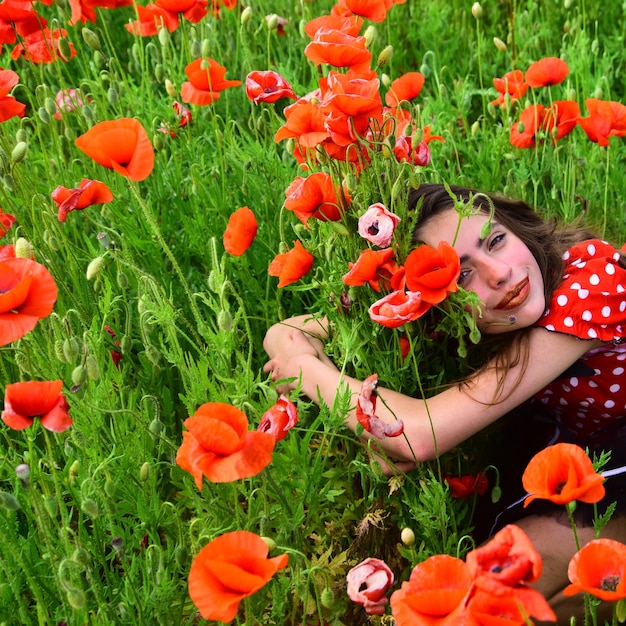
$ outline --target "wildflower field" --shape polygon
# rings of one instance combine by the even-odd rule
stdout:
[[[390,291],[384,279],[411,251],[407,191],[422,182],[447,182],[524,199],[546,216],[569,222],[580,218],[619,248],[625,242],[626,62],[623,53],[626,5],[620,0],[485,0],[482,6],[461,0],[163,0],[141,6],[129,0],[3,0],[0,4],[0,393],[0,624],[192,624],[230,622],[241,624],[394,624],[386,597],[348,598],[346,575],[368,557],[385,561],[383,593],[398,590],[416,565],[437,554],[451,557],[442,577],[467,576],[461,561],[474,547],[471,536],[475,508],[499,495],[497,468],[489,467],[490,439],[483,435],[413,472],[386,477],[360,440],[342,425],[351,398],[339,392],[335,406],[318,406],[297,392],[282,397],[264,367],[263,338],[268,327],[289,316],[321,311],[335,324],[327,352],[338,365],[362,380],[372,375],[400,392],[426,396],[465,373],[467,348],[478,340],[468,293],[454,293],[434,335],[409,313],[401,329],[385,322],[384,307],[370,309]],[[394,254],[377,227],[359,235],[359,219],[375,206],[376,224],[394,214]],[[421,623],[403,613],[393,610],[397,624]]]

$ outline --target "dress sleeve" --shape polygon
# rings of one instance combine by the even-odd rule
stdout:
[[[623,342],[626,332],[626,270],[619,265],[620,253],[608,243],[598,240],[587,240],[572,247],[564,255],[565,266],[563,280],[552,296],[548,308],[536,325],[547,329],[572,335],[582,339],[599,339],[605,342]]]

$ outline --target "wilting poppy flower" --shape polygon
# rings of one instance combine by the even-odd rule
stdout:
[[[393,593],[391,597],[392,614],[396,621],[397,626],[432,626],[461,623],[454,620],[461,617],[464,609],[464,601],[472,585],[472,577],[465,562],[460,559],[447,555],[435,555],[420,563],[413,569],[409,581],[403,583],[400,590]]]
[[[313,41],[306,46],[304,53],[309,60],[316,64],[328,64],[334,67],[350,67],[356,70],[369,67],[372,55],[366,46],[365,36],[354,36],[335,30],[320,29],[315,33]]]
[[[374,22],[381,22],[385,20],[387,13],[394,3],[394,0],[338,0],[338,7],[347,9],[352,13],[359,16]]]
[[[363,427],[368,432],[378,439],[383,439],[386,437],[396,437],[401,435],[404,431],[404,426],[402,420],[397,420],[392,424],[386,423],[375,415],[377,396],[378,377],[376,373],[364,379],[357,399],[356,410],[356,416],[358,421]]]
[[[6,385],[4,403],[4,409],[1,416],[2,420],[11,428],[17,430],[25,429],[32,424],[35,417],[39,417],[42,425],[48,430],[55,432],[62,432],[68,429],[72,424],[72,420],[68,413],[69,407],[65,397],[61,391],[63,384],[61,380],[43,382],[33,381],[15,383]]]
[[[133,118],[120,118],[122,119],[101,122],[95,125],[84,134],[77,138],[75,142],[78,148],[101,165],[135,181],[141,181],[148,177],[154,166],[154,153],[152,145],[144,128],[139,121]]]
[[[626,599],[626,545],[614,540],[601,538],[593,540],[581,548],[570,561],[568,568],[568,577],[571,583],[563,591],[563,595],[570,596],[580,592],[586,592],[604,601],[617,601]]]
[[[394,574],[384,561],[376,558],[368,558],[349,570],[346,577],[347,585],[347,593],[352,601],[363,606],[366,612],[371,615],[383,615],[388,600],[385,594],[394,582]]]
[[[138,19],[126,24],[125,27],[131,34],[142,36],[156,36],[162,27],[171,32],[175,31],[179,25],[179,21],[178,14],[167,10],[158,4],[150,3],[145,6],[137,5],[136,8]]]
[[[235,531],[219,536],[204,547],[193,560],[188,577],[189,594],[193,602],[205,619],[223,622],[229,622],[235,618],[241,601],[261,589],[279,570],[285,568],[288,562],[288,554],[267,559],[269,550],[264,540],[256,534],[246,531]]]
[[[525,76],[526,82],[529,86],[534,88],[559,84],[567,77],[569,70],[567,63],[561,59],[554,57],[546,57],[532,64],[528,69]]]
[[[420,141],[414,149],[411,136],[399,135],[396,140],[393,152],[399,162],[407,162],[417,166],[425,167],[430,163],[431,157],[430,149],[428,145],[425,141]]]
[[[52,311],[57,295],[57,287],[53,278],[45,267],[30,259],[22,258],[11,258],[0,262],[0,346],[5,345],[20,338],[32,330],[40,319],[47,317]]]
[[[422,245],[411,252],[407,257],[404,268],[404,281],[407,289],[414,292],[420,292],[423,301],[435,305],[443,301],[449,293],[456,292],[458,288],[457,281],[460,274],[460,260],[454,249],[448,243],[441,241],[436,249],[430,246]],[[398,289],[395,277],[392,285]]]
[[[261,102],[272,103],[282,98],[296,99],[296,96],[291,86],[281,75],[273,71],[270,70],[266,71],[254,71],[248,74],[245,80],[247,97],[257,105]]]
[[[264,413],[258,428],[259,432],[264,432],[272,434],[277,442],[285,438],[289,430],[296,425],[298,418],[297,409],[294,403],[282,393],[274,406]]]
[[[219,402],[210,402],[200,406],[195,413],[184,422],[187,431],[183,432],[183,441],[176,455],[176,464],[193,475],[198,489],[202,489],[202,479],[203,475],[213,482],[231,482],[256,475],[271,462],[275,439],[269,434],[248,430],[248,420],[245,414],[234,406]]]
[[[385,96],[385,103],[390,107],[397,107],[401,101],[410,101],[417,97],[421,92],[425,79],[424,75],[419,72],[408,72],[393,81],[390,86],[389,90]]]
[[[110,355],[113,362],[116,367],[119,367],[119,363],[124,355],[118,350],[112,349],[110,351]],[[116,337],[116,332],[109,326],[105,324],[104,329],[112,339],[115,346],[120,348],[121,343]]]
[[[397,290],[385,296],[370,306],[368,312],[371,319],[376,322],[388,328],[397,328],[411,321],[414,321],[426,313],[430,309],[431,305],[423,300],[419,292],[415,292],[402,290]]]
[[[352,36],[358,36],[364,21],[359,17],[335,15],[331,14],[317,17],[307,22],[304,28],[305,33],[313,40],[317,31],[322,29],[327,30],[334,30],[346,33]]]
[[[236,80],[225,80],[226,68],[210,58],[200,58],[185,66],[185,72],[189,80],[183,83],[181,89],[181,97],[183,101],[201,106],[209,105],[219,99],[222,91],[226,89],[240,85],[242,81]]]
[[[286,198],[284,206],[287,210],[292,211],[305,226],[309,219],[313,218],[323,221],[339,221],[343,212],[343,206],[339,186],[335,184],[329,174],[322,172],[317,172],[305,177],[296,177],[285,191]]]
[[[379,202],[371,205],[359,219],[358,229],[359,235],[371,243],[381,248],[386,248],[390,243],[397,226],[400,222],[400,218],[389,210]]]
[[[406,359],[410,353],[411,349],[411,343],[406,337],[402,336],[398,338],[400,348],[400,353],[402,361]]]
[[[19,102],[12,96],[8,95],[12,88],[19,83],[19,75],[12,70],[4,69],[0,69],[0,123],[16,116],[23,117],[26,105]]]
[[[522,476],[522,481],[524,488],[529,494],[524,503],[524,507],[537,498],[549,500],[556,504],[567,504],[575,500],[587,503],[597,503],[604,497],[605,491],[602,475],[596,472],[590,459],[583,449],[574,444],[564,443],[558,443],[542,450],[533,457],[528,464]]]
[[[486,475],[479,473],[476,475],[466,475],[457,477],[449,476],[442,478],[450,486],[450,493],[453,498],[462,499],[466,499],[476,494],[483,495],[488,487],[488,480]]]
[[[42,29],[29,34],[23,38],[23,42],[16,45],[11,52],[11,58],[16,61],[23,55],[31,62],[37,64],[42,63],[44,64],[51,63],[59,59],[65,61],[70,61],[61,55],[59,48],[59,39],[67,37],[67,30],[58,28],[53,31],[46,27]],[[76,51],[72,43],[68,42],[70,53],[70,59],[76,55]]]
[[[310,102],[304,99],[300,99],[283,110],[286,120],[285,124],[278,130],[273,141],[278,142],[284,139],[293,138],[297,139],[302,148],[314,148],[325,140],[331,136],[325,126],[325,121],[326,117],[320,108],[319,103]]]
[[[609,146],[609,136],[626,136],[626,105],[613,101],[605,101],[591,98],[586,100],[586,106],[589,116],[578,120],[579,125],[581,126],[591,141],[596,142],[601,146]]]
[[[249,248],[257,234],[258,227],[256,218],[253,212],[246,205],[236,210],[230,217],[225,231],[223,237],[223,242],[226,252],[234,256],[240,256]]]
[[[16,219],[13,215],[3,212],[2,208],[0,208],[0,238],[5,236],[12,226],[16,220]]]
[[[208,0],[156,0],[156,5],[161,8],[172,13],[181,13],[186,20],[192,23],[199,23],[207,14]]]
[[[356,263],[349,263],[349,271],[342,278],[343,282],[349,286],[362,286],[368,283],[374,291],[380,292],[381,288],[381,278],[387,284],[397,269],[395,262],[393,259],[394,253],[391,247],[379,250],[375,250],[367,249],[362,251]]]
[[[505,106],[506,102],[506,95],[509,95],[511,102],[516,102],[524,96],[528,88],[528,83],[525,82],[524,73],[520,70],[514,70],[505,74],[500,78],[494,78],[493,81],[494,86],[499,93],[499,97],[490,103],[495,106]]]
[[[69,189],[60,185],[52,192],[51,196],[58,207],[58,220],[65,223],[68,213],[74,210],[81,210],[93,205],[107,203],[113,200],[113,195],[107,185],[99,181],[86,179],[82,178],[79,184],[79,188]]]
[[[302,245],[300,241],[296,240],[292,249],[284,253],[277,254],[270,264],[268,270],[269,275],[279,277],[278,287],[282,288],[297,281],[308,273],[313,266],[314,258]]]

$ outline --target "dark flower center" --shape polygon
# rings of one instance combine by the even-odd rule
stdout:
[[[379,233],[378,220],[370,225],[369,225],[367,230],[368,234],[372,235],[376,235]]]
[[[599,588],[603,590],[612,592],[616,591],[617,587],[621,580],[618,575],[610,575],[603,578],[600,584]]]
[[[558,483],[555,488],[555,494],[561,494],[562,491],[566,484],[566,481],[562,481]]]

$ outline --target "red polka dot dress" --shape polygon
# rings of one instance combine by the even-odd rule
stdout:
[[[619,265],[620,254],[613,246],[601,240],[589,240],[575,245],[564,255],[565,269],[562,283],[554,292],[548,308],[537,324],[547,330],[569,334],[582,339],[601,339],[603,345],[588,352],[559,378],[536,395],[534,399],[547,407],[575,440],[583,445],[592,445],[610,441],[614,434],[626,425],[626,270]]]

